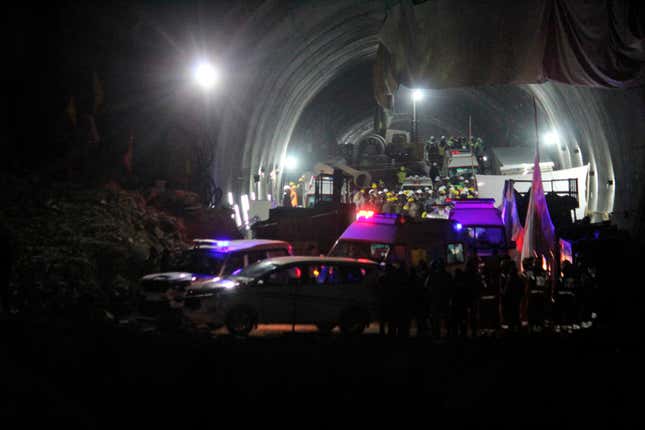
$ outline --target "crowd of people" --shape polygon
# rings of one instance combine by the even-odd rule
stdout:
[[[393,213],[405,215],[414,219],[419,219],[435,217],[447,217],[450,204],[453,200],[478,198],[475,178],[471,176],[442,177],[438,176],[433,178],[412,176],[404,179],[399,185],[404,185],[406,180],[412,183],[418,183],[418,189],[404,189],[400,186],[396,189],[390,189],[383,182],[373,183],[369,189],[361,188],[355,190],[353,197],[353,202],[358,210],[371,210],[377,213]]]
[[[424,260],[409,270],[404,263],[393,262],[388,265],[378,284],[380,334],[406,337],[410,335],[412,326],[416,327],[417,336],[431,336],[437,339],[445,337],[474,337],[504,333],[569,332],[590,328],[597,316],[598,285],[594,268],[581,258],[575,266],[565,261],[561,269],[561,274],[555,282],[551,281],[540,261],[532,257],[523,260],[521,273],[514,261],[506,256],[493,255],[485,259],[472,258],[467,261],[464,270],[458,269],[450,273],[441,259],[434,260],[429,266]]]
[[[446,152],[451,150],[470,151],[472,150],[473,154],[478,157],[483,157],[485,152],[484,142],[482,138],[478,137],[451,136],[447,138],[444,135],[437,139],[432,135],[425,143],[425,151],[428,159],[432,159],[434,155],[439,155],[442,159]]]

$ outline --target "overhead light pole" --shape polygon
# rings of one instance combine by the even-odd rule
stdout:
[[[221,196],[221,192],[215,184],[212,177],[212,169],[214,161],[215,147],[212,128],[212,119],[209,113],[209,109],[203,109],[203,116],[202,120],[204,129],[203,134],[206,142],[199,145],[198,150],[199,152],[195,158],[196,166],[194,170],[196,174],[196,182],[191,177],[191,182],[195,182],[192,188],[196,192],[202,197],[204,203],[208,206],[213,206],[219,203]],[[217,69],[208,60],[201,60],[193,65],[192,74],[193,81],[202,91],[206,99],[210,92],[218,83],[220,77]]]
[[[416,106],[417,102],[422,100],[424,95],[421,89],[413,89],[411,94],[412,104],[412,140],[417,152],[417,156],[418,160],[423,160],[423,145],[421,145],[418,138],[418,134],[416,114]]]

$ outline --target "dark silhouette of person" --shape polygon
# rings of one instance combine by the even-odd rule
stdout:
[[[500,306],[500,284],[501,274],[506,272],[506,266],[510,259],[500,261],[499,267],[495,267],[491,270],[488,259],[484,264],[484,270],[483,281],[479,290],[478,298],[479,300],[479,314],[478,327],[483,330],[486,334],[491,334],[499,328],[500,316],[499,310]]]
[[[465,337],[467,329],[467,323],[469,294],[467,284],[463,270],[459,268],[455,270],[454,277],[454,298],[452,302],[449,327],[449,335],[452,337],[456,336]]]
[[[526,287],[528,298],[527,314],[529,327],[530,331],[539,331],[544,327],[546,303],[547,299],[547,273],[542,269],[541,265],[534,263],[532,267],[533,278],[528,280]]]
[[[576,268],[569,261],[565,260],[562,264],[561,270],[562,274],[559,284],[559,288],[555,295],[555,319],[556,329],[566,326],[572,325],[574,321],[575,306],[578,283],[578,276]]]
[[[443,259],[439,258],[432,262],[430,272],[426,281],[426,289],[428,290],[430,299],[431,325],[432,337],[438,340],[441,336],[441,327],[449,315],[453,288],[453,278],[445,269],[445,263]]]
[[[514,261],[507,262],[507,272],[502,282],[501,290],[502,304],[504,323],[508,325],[509,329],[515,332],[519,330],[520,326],[520,306],[524,296],[524,284],[519,276],[517,266]]]
[[[429,295],[427,290],[425,281],[429,273],[429,267],[425,260],[421,260],[415,268],[411,275],[413,292],[412,293],[412,314],[417,330],[417,336],[423,336],[427,334],[429,328],[428,324],[429,306]]]
[[[400,262],[395,272],[395,280],[398,287],[396,290],[394,305],[395,313],[395,329],[397,337],[409,337],[411,325],[412,307],[413,295],[412,279],[405,263],[406,262]]]
[[[393,315],[393,306],[396,288],[396,282],[395,269],[391,262],[386,262],[383,275],[379,278],[377,286],[378,308],[379,330],[379,335],[383,336],[387,334],[392,336],[394,333],[394,328],[392,322],[394,318]]]
[[[465,297],[467,308],[468,306],[468,320],[472,337],[477,337],[479,330],[479,298],[481,293],[482,285],[481,275],[479,272],[479,262],[477,258],[472,257],[468,259],[464,273],[467,297]]]

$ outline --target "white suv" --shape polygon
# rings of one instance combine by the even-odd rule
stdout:
[[[275,240],[224,240],[194,239],[192,248],[184,253],[174,271],[150,274],[141,278],[140,283],[142,289],[144,310],[154,313],[164,309],[169,305],[173,307],[179,307],[185,290],[188,286],[208,281],[219,280],[235,271],[257,262],[268,258],[292,255],[292,246],[287,242]]]
[[[330,257],[284,257],[268,259],[250,266],[223,280],[192,286],[187,289],[183,307],[184,313],[195,324],[206,324],[212,327],[226,326],[231,334],[246,335],[259,323],[316,324],[321,331],[330,331],[338,324],[344,334],[357,334],[363,332],[366,326],[376,318],[376,284],[378,276],[378,265],[371,260]]]

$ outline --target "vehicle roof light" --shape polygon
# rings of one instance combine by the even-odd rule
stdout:
[[[226,240],[216,240],[215,242],[216,246],[221,247],[227,247],[230,245],[230,241]]]
[[[356,215],[356,220],[363,219],[368,219],[373,217],[374,215],[374,211],[368,210],[359,210]]]

